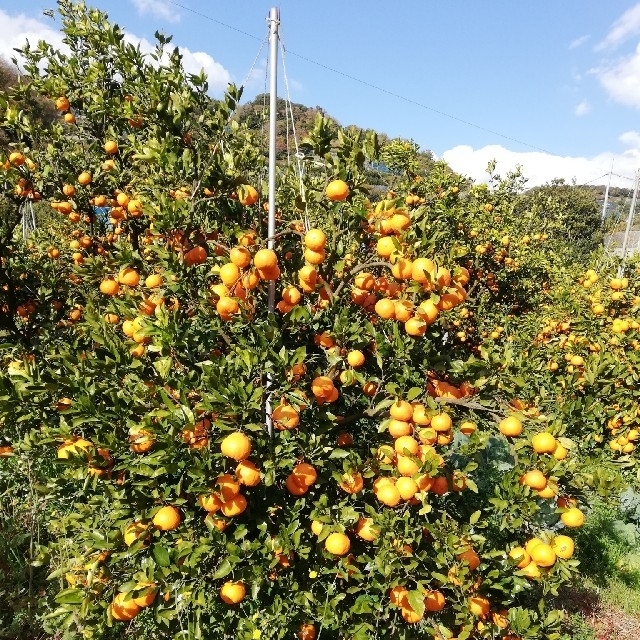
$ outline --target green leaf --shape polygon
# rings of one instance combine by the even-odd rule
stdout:
[[[220,564],[212,576],[213,579],[219,579],[223,578],[228,575],[232,571],[234,567],[227,557]]]
[[[171,564],[169,552],[165,547],[160,544],[154,544],[152,549],[152,553],[155,560],[158,565],[162,567],[167,567]]]
[[[59,604],[71,604],[80,605],[82,602],[84,597],[84,593],[82,590],[74,588],[69,588],[63,590],[56,594],[55,599]]]

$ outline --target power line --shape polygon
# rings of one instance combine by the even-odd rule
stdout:
[[[296,52],[287,49],[288,54],[296,57],[308,63],[341,76],[395,98],[465,125],[540,152],[552,155],[560,155],[540,147],[466,120],[450,114],[392,91],[380,86],[319,62]],[[203,13],[190,8],[174,0],[166,0],[171,4],[186,11],[255,40],[262,40],[259,37]]]

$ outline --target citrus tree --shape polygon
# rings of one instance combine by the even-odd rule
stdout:
[[[241,92],[230,86],[223,100],[211,101],[205,76],[186,73],[168,38],[158,34],[155,52],[145,57],[102,12],[64,0],[58,2],[68,54],[43,43],[22,49],[27,76],[2,96],[11,141],[2,160],[2,186],[16,207],[36,196],[50,205],[57,219],[25,246],[13,241],[2,260],[11,283],[2,299],[8,339],[0,382],[5,465],[31,463],[43,470],[36,487],[46,499],[46,539],[37,550],[53,587],[44,606],[46,627],[66,638],[150,637],[183,638],[418,638],[560,638],[561,613],[547,605],[576,568],[569,529],[583,524],[573,455],[560,424],[515,402],[488,379],[493,366],[466,333],[480,335],[496,307],[487,302],[496,281],[482,276],[489,258],[504,279],[499,308],[512,310],[524,296],[511,272],[525,274],[528,241],[511,258],[504,237],[495,251],[495,217],[512,212],[514,193],[473,188],[437,165],[426,179],[409,173],[396,190],[375,201],[366,189],[366,165],[378,155],[376,136],[352,129],[338,132],[320,115],[305,142],[309,166],[302,179],[286,166],[278,177],[276,236],[267,238],[263,150],[245,127],[232,119]],[[33,93],[50,99],[60,115],[49,127],[11,106]],[[469,205],[478,209],[473,226],[463,219]]]

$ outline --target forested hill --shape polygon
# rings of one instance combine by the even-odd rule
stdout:
[[[288,148],[290,153],[295,153],[295,146],[293,138],[292,117],[295,127],[296,137],[299,142],[308,134],[318,113],[322,114],[333,121],[336,130],[341,124],[320,106],[310,107],[297,103],[291,103],[291,111],[287,115],[286,100],[279,98],[277,104],[278,117],[276,128],[277,137],[276,142],[277,155],[279,159],[286,158]],[[262,131],[265,139],[265,151],[268,146],[269,95],[260,93],[254,100],[239,107],[236,113],[238,120],[246,123],[252,129],[258,132]],[[419,173],[426,173],[434,163],[433,154],[428,150],[419,150],[417,156]],[[392,140],[384,132],[377,132],[380,143],[384,145]],[[414,142],[407,141],[413,146],[417,147]]]

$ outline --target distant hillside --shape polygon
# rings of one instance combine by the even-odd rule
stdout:
[[[263,134],[265,141],[265,151],[268,147],[269,101],[269,94],[260,94],[254,100],[239,107],[236,112],[236,118],[240,121],[246,123],[250,129]],[[276,147],[278,160],[287,158],[287,149],[291,154],[295,153],[295,144],[292,136],[291,113],[287,114],[286,103],[284,99],[279,98],[277,102]],[[318,113],[332,120],[336,128],[341,126],[339,122],[319,106],[311,107],[292,102],[291,107],[298,143],[308,134]],[[427,173],[434,163],[433,154],[428,151],[418,151],[419,173]],[[392,140],[384,132],[376,132],[381,145],[381,147]],[[377,171],[384,174],[385,170],[384,165],[377,165]],[[290,136],[287,140],[287,131]],[[358,125],[352,125],[359,129]]]

